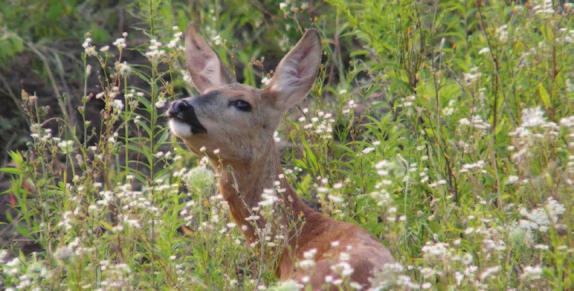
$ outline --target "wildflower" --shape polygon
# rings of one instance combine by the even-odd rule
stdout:
[[[485,166],[485,162],[482,160],[480,160],[474,163],[464,164],[463,163],[462,169],[459,171],[462,173],[470,172],[471,171],[479,170],[482,172],[486,172],[483,170]]]
[[[220,34],[215,34],[211,39],[214,45],[219,46],[223,43],[222,40],[222,38]]]
[[[427,259],[436,259],[441,260],[449,256],[450,252],[448,245],[449,244],[439,242],[435,243],[427,242],[422,248],[422,252],[424,253],[424,257]]]
[[[531,281],[540,279],[542,274],[543,268],[539,265],[535,266],[526,266],[523,271],[524,272],[520,275],[520,279],[524,281]]]
[[[544,0],[537,2],[540,4],[534,5],[533,10],[535,14],[543,16],[548,15],[553,15],[555,11],[553,7],[553,3],[552,0]]]
[[[261,201],[257,204],[263,207],[270,206],[272,205],[279,200],[274,190],[272,189],[264,189],[262,194],[261,197]]]
[[[100,52],[108,52],[110,47],[107,45],[105,46],[104,46],[100,48]]]
[[[476,81],[481,77],[481,74],[477,67],[472,67],[468,73],[464,73],[463,76],[464,80],[467,85],[470,85]]]
[[[151,39],[150,41],[150,45],[147,52],[146,51],[145,56],[153,62],[157,62],[165,53],[161,48],[162,44],[158,41],[155,39]]]
[[[157,102],[155,103],[155,107],[157,108],[161,108],[165,106],[166,102],[167,102],[165,98],[159,98]]]
[[[509,175],[507,179],[506,184],[510,185],[514,184],[519,181],[519,177],[514,175]]]
[[[59,147],[63,154],[68,154],[72,153],[73,149],[73,144],[75,143],[71,140],[65,140],[58,143],[58,147]]]
[[[280,137],[278,131],[274,131],[273,138],[276,143],[277,143],[281,142],[281,138]]]
[[[464,274],[460,273],[461,272],[456,271],[455,274],[456,285],[459,287],[462,282],[464,278]]]
[[[481,130],[485,131],[489,129],[490,128],[490,124],[482,119],[479,115],[475,115],[470,118],[471,119],[463,118],[459,120],[459,125],[464,126],[468,126]]]
[[[331,266],[331,271],[332,270],[337,273],[344,277],[351,276],[354,271],[354,270],[348,262],[344,261],[343,261]]]
[[[401,106],[406,107],[412,107],[416,99],[416,96],[412,95],[405,97]]]
[[[443,115],[448,116],[452,115],[453,114],[455,110],[454,106],[456,102],[453,98],[452,100],[449,100],[448,104],[442,111]]]
[[[560,121],[560,125],[565,127],[572,128],[574,127],[574,114],[573,116],[569,116],[561,119]]]
[[[378,175],[383,176],[385,176],[389,174],[389,170],[391,169],[392,165],[392,163],[386,160],[382,160],[375,164],[375,168],[377,171]]]
[[[523,110],[522,113],[522,122],[521,127],[525,127],[525,128],[541,126],[545,124],[546,122],[544,115],[544,113],[539,106],[534,108],[528,108]]]
[[[496,273],[500,272],[501,268],[500,266],[495,266],[493,267],[488,268],[483,272],[482,272],[480,276],[480,280],[483,281],[489,277],[496,274]]]
[[[177,47],[180,41],[183,34],[180,30],[179,32],[179,27],[175,26],[172,28],[174,32],[172,40],[167,44],[167,47],[172,49]]]
[[[123,37],[116,39],[113,43],[113,45],[117,47],[120,52],[127,46],[126,43],[125,37]],[[127,36],[127,33],[123,33],[126,34]]]
[[[508,26],[505,24],[496,29],[496,35],[500,41],[504,42],[507,41],[508,37]]]
[[[97,53],[94,46],[92,44],[92,39],[89,37],[87,37],[84,41],[82,45],[82,46],[84,49],[85,54],[89,56],[93,56],[97,55]]]
[[[557,223],[559,218],[565,211],[565,207],[557,201],[550,197],[549,197],[544,207],[534,209],[529,211],[524,208],[520,210],[520,214],[525,218],[519,221],[519,226],[524,229],[533,229],[538,230],[542,232],[546,232],[550,226]]]
[[[62,261],[66,261],[70,259],[74,254],[74,250],[70,247],[66,245],[57,249],[54,254],[54,257]]]
[[[363,155],[364,154],[367,154],[374,151],[376,149],[373,147],[368,147],[362,150]]]
[[[125,76],[129,75],[130,71],[131,73],[131,68],[126,61],[122,62],[116,62],[115,64],[115,68],[117,72],[119,72],[120,75]]]
[[[305,260],[300,260],[297,264],[298,267],[305,270],[308,270],[314,267],[315,265],[315,261],[312,259],[303,259]]]
[[[261,79],[261,83],[265,86],[268,86],[270,83],[271,82],[271,78],[270,78],[266,76]]]
[[[482,55],[484,54],[488,54],[490,52],[490,48],[486,47],[481,49],[480,49],[478,53],[478,54]]]
[[[438,186],[447,184],[447,181],[443,179],[439,180],[437,180],[437,181],[430,184],[429,183],[429,187],[434,188],[438,187]]]
[[[123,101],[119,99],[114,99],[116,100],[113,100],[112,106],[115,110],[120,111],[122,111],[124,107]]]

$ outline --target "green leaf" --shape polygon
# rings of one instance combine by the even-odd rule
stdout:
[[[18,174],[21,172],[16,168],[11,168],[3,167],[5,168],[0,168],[0,172],[11,174]]]
[[[538,85],[538,90],[540,98],[542,101],[545,107],[547,108],[551,107],[551,102],[550,97],[547,91],[541,82]]]

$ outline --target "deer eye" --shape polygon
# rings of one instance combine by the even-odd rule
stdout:
[[[229,102],[229,106],[232,106],[241,111],[248,112],[250,112],[252,108],[251,109],[251,105],[247,102],[242,100],[233,100]]]

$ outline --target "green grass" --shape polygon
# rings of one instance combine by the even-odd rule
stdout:
[[[11,177],[10,189],[2,195],[13,195],[15,204],[8,220],[23,236],[38,244],[43,251],[27,254],[10,244],[4,257],[0,251],[0,286],[27,289],[114,289],[251,290],[277,284],[271,259],[247,243],[228,215],[227,206],[214,188],[213,174],[168,132],[161,105],[192,92],[183,72],[181,42],[174,34],[193,20],[228,65],[235,68],[238,78],[250,85],[260,85],[262,79],[307,27],[317,27],[323,38],[323,68],[306,102],[287,116],[277,132],[282,141],[292,144],[283,151],[285,167],[295,189],[305,199],[319,202],[323,212],[338,219],[358,223],[387,246],[400,264],[376,278],[382,289],[543,289],[568,290],[574,288],[574,201],[574,31],[573,5],[538,1],[525,6],[498,1],[357,1],[329,0],[322,4],[304,5],[303,1],[260,1],[258,6],[240,1],[202,2],[191,8],[176,1],[144,1],[124,4],[138,22],[126,38],[127,48],[120,50],[108,38],[94,37],[95,53],[76,55],[79,87],[82,96],[55,96],[65,105],[68,97],[79,101],[78,118],[61,104],[63,115],[55,120],[60,130],[49,134],[43,126],[47,115],[31,94],[23,93],[21,105],[32,127],[27,151],[11,152],[12,164],[0,170]],[[148,57],[145,64],[129,62],[128,55],[147,55],[151,37],[161,42],[161,58]],[[95,120],[86,111],[96,97],[106,104]],[[102,94],[86,98],[96,79]],[[22,49],[18,41],[9,40],[16,53]],[[120,33],[109,33],[112,39],[122,37]],[[103,45],[111,46],[107,52],[99,51]],[[44,28],[53,36],[61,32]]]

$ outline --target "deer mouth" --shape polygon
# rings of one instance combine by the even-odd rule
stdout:
[[[184,124],[189,126],[191,134],[196,134],[207,133],[206,129],[200,122],[196,114],[194,109],[192,105],[182,106],[177,106],[173,103],[171,107],[167,112],[167,116],[170,120],[170,124],[173,121]]]

